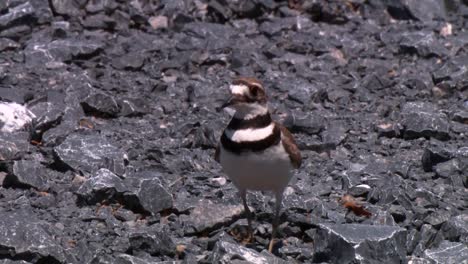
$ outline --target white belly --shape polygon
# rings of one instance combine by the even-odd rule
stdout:
[[[236,187],[242,190],[276,190],[281,191],[286,187],[292,176],[291,170],[292,168],[289,158],[281,142],[277,145],[262,152],[249,152],[238,155],[230,152],[221,147],[220,158],[220,162],[224,171],[228,176]]]

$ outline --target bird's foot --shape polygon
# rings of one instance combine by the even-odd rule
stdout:
[[[268,251],[271,253],[273,253],[273,250],[275,246],[277,241],[276,241],[275,237],[273,240],[272,238],[269,244]]]
[[[244,245],[250,244],[254,242],[255,241],[252,229],[247,226],[238,225],[231,229],[230,234],[238,241]]]

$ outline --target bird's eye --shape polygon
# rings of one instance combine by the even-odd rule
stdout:
[[[258,94],[258,87],[254,86],[251,86],[249,87],[250,93],[253,97],[256,97]]]

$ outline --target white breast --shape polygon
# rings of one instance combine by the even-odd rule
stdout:
[[[226,136],[232,140],[233,141],[238,142],[249,141],[247,142],[258,141],[264,139],[271,135],[273,132],[274,127],[274,123],[272,123],[268,126],[263,128],[253,129],[249,129],[233,130],[227,129],[225,132]]]
[[[288,155],[283,146],[282,141],[279,144],[271,147],[261,152],[247,152],[239,155],[232,153],[221,147],[220,157],[220,161],[224,171],[232,181],[234,185],[240,189],[257,190],[283,190],[287,185],[291,178],[292,174],[291,172],[292,168]]]

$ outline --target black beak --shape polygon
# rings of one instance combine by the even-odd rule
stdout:
[[[238,103],[244,102],[243,97],[243,96],[236,95],[232,95],[226,102],[222,104],[221,108],[231,107],[232,106]]]

